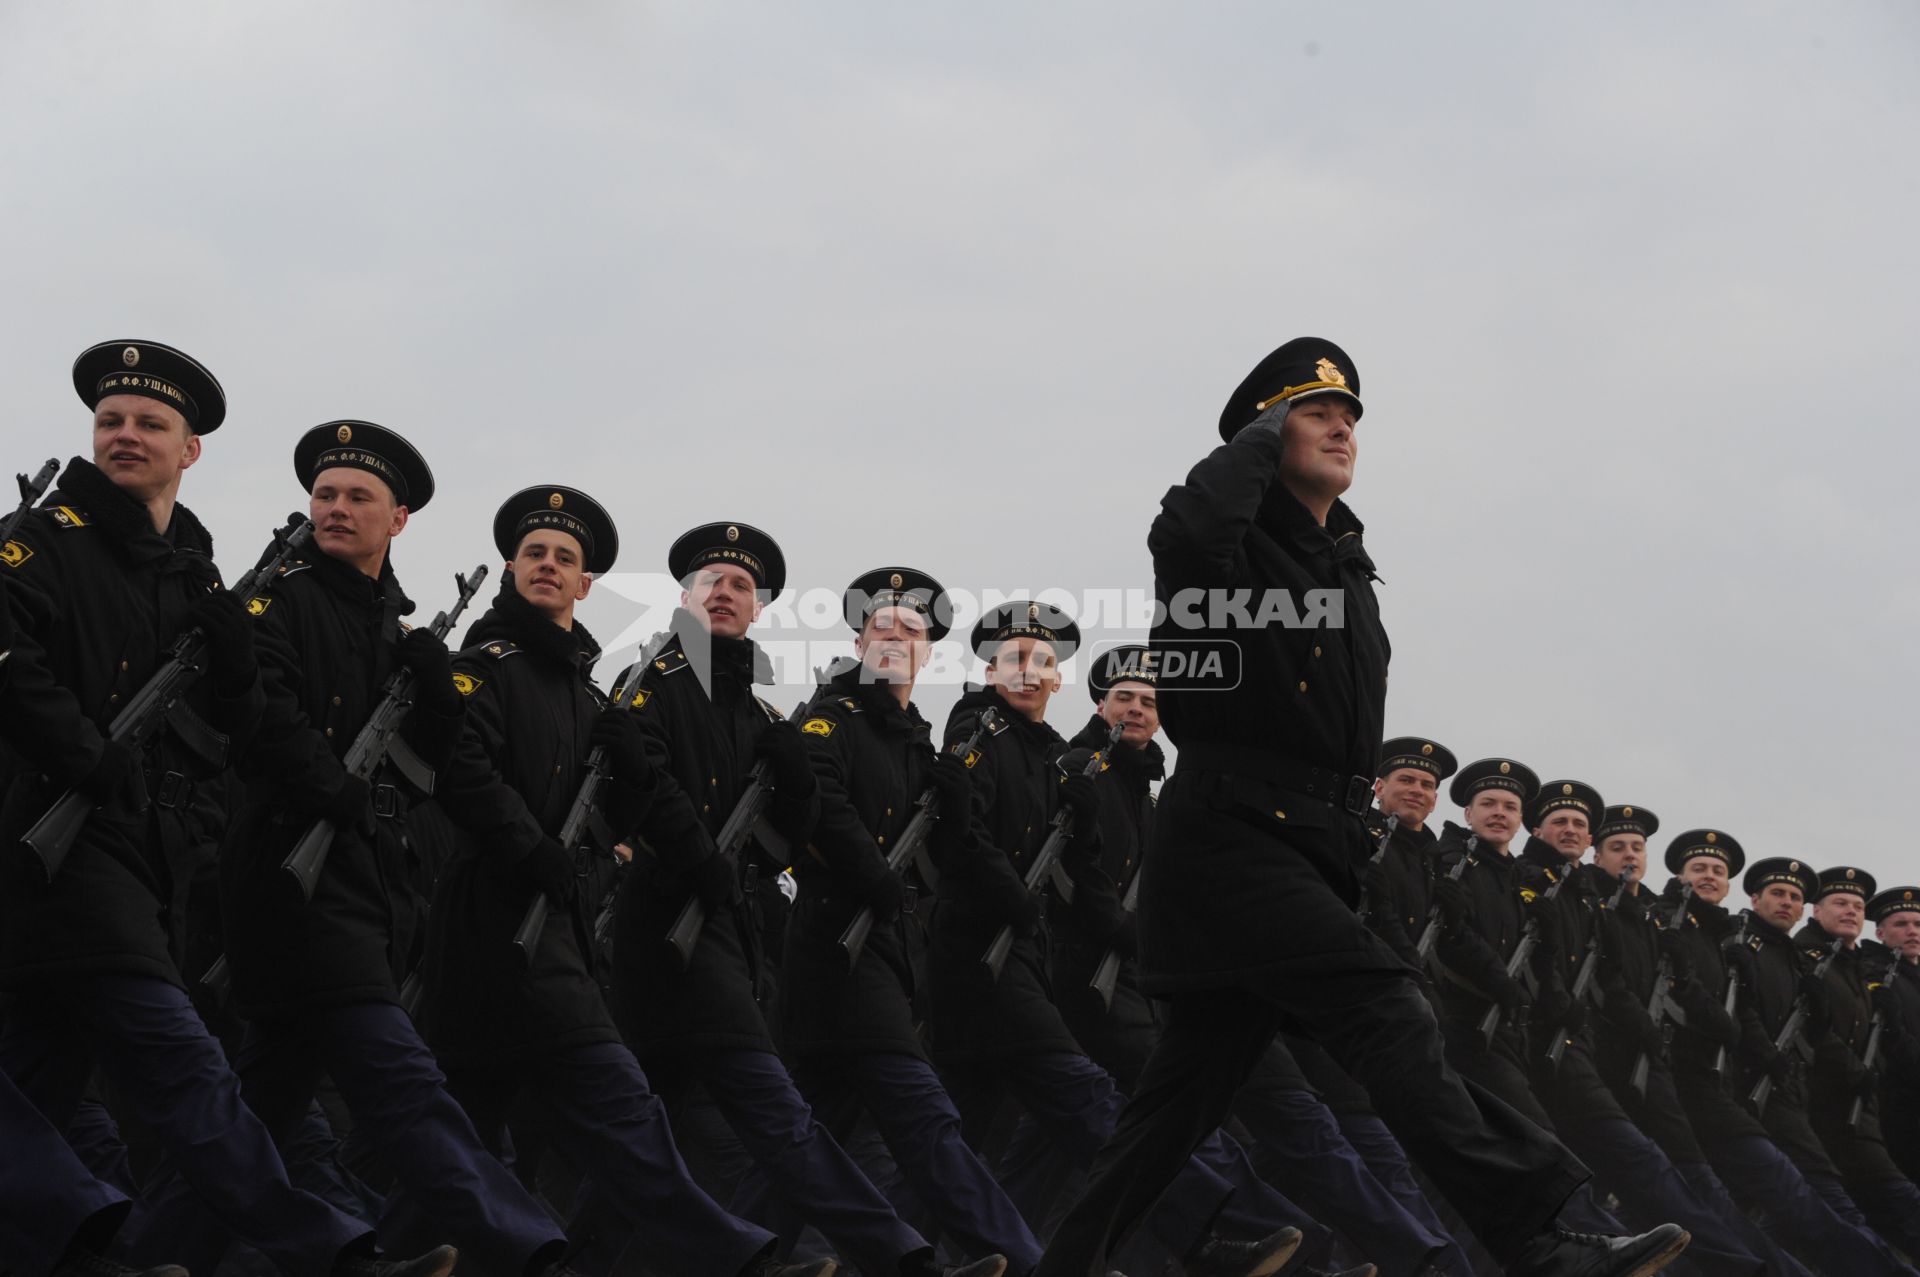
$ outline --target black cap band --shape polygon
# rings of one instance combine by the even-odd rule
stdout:
[[[549,509],[530,512],[519,520],[515,530],[515,540],[516,546],[528,533],[537,529],[554,529],[572,536],[580,542],[583,550],[583,558],[591,558],[594,550],[594,541],[587,524],[574,516],[563,511]]]
[[[116,394],[132,394],[151,398],[175,408],[182,413],[189,427],[196,425],[200,416],[197,403],[183,389],[171,381],[150,375],[131,371],[116,371],[101,378],[96,388],[95,402]]]
[[[344,445],[321,450],[317,455],[311,470],[311,477],[315,479],[325,470],[337,467],[355,468],[370,472],[383,479],[393,491],[399,505],[408,505],[408,488],[401,470],[385,458],[361,448]]]
[[[767,576],[764,564],[757,556],[735,547],[720,546],[701,550],[692,554],[688,567],[688,576],[703,567],[718,563],[722,563],[741,567],[752,575],[761,588],[766,588]]]

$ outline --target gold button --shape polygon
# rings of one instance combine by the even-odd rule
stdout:
[[[710,785],[717,787],[717,776],[715,776],[710,778]]]
[[[893,811],[892,807],[887,807],[885,811],[885,816],[891,816]]]
[[[114,693],[109,696],[110,703],[116,702],[120,699],[118,693]]]
[[[710,804],[703,804],[702,813],[704,814],[710,811]]]
[[[555,775],[561,774],[562,768],[561,764],[556,764],[553,770]]]
[[[1285,811],[1276,809],[1274,813],[1276,819],[1284,821],[1287,817]]]
[[[341,696],[336,695],[331,698],[331,704],[336,707],[340,706],[342,703]]]
[[[1308,683],[1303,680],[1298,685],[1298,689],[1301,693],[1305,693],[1308,689]]]
[[[885,836],[879,836],[876,841],[878,846],[884,846],[886,841]]]
[[[119,665],[120,672],[126,672],[129,668],[129,664],[126,660],[122,660]]]
[[[330,727],[324,728],[324,737],[331,738],[334,734],[334,730]]]

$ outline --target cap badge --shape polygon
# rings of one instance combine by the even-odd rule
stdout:
[[[560,509],[564,504],[564,497],[562,493],[556,491],[550,494],[548,501],[550,509]]]
[[[137,366],[140,359],[140,352],[136,346],[128,346],[123,349],[121,357],[124,364],[129,367]]]
[[[1347,386],[1347,380],[1343,371],[1329,359],[1322,358],[1317,362],[1316,371],[1320,380],[1338,385],[1343,387]]]
[[[1573,786],[1569,783],[1564,783],[1562,786],[1562,790],[1563,796],[1570,796],[1573,792]]]
[[[1713,831],[1708,831],[1705,835],[1705,841],[1710,844],[1717,843],[1717,834]]]
[[[1856,872],[1853,868],[1846,869],[1846,876],[1848,880],[1852,880],[1856,878]]]
[[[347,443],[351,441],[353,433],[351,426],[343,425],[339,426],[336,432],[337,440],[341,443]]]
[[[1028,618],[1030,622],[1037,621],[1038,613],[1038,604],[1029,604],[1028,609]]]
[[[725,537],[730,542],[734,542],[738,541],[740,534],[739,530],[737,526],[730,525],[726,528]]]
[[[1789,861],[1789,871],[1793,873],[1798,873],[1801,867],[1798,861]]]
[[[1500,773],[1507,774],[1511,772],[1511,764],[1503,760],[1499,766]]]
[[[1627,818],[1632,818],[1634,814],[1633,808],[1630,806],[1624,806],[1622,809],[1623,816]]]
[[[1421,752],[1423,756],[1430,756],[1433,752],[1434,746],[1430,743],[1424,743],[1421,748]]]
[[[1912,890],[1908,890],[1903,893],[1903,900],[1908,901],[1913,901],[1915,894]]]
[[[902,588],[904,579],[901,573],[896,572],[891,574],[890,579],[890,587],[897,590]]]

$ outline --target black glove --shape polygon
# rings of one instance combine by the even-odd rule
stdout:
[[[1039,919],[1039,906],[1036,898],[1017,877],[1007,875],[994,878],[994,911],[1001,920],[1012,928],[1016,935],[1029,935],[1036,929]]]
[[[200,629],[206,638],[209,662],[216,691],[225,697],[233,697],[245,692],[257,675],[253,624],[239,601],[227,590],[215,590],[195,601],[189,613],[190,624]]]
[[[876,923],[884,924],[890,922],[899,915],[904,905],[905,885],[897,873],[889,871],[880,874],[867,884],[861,894],[864,903],[872,909]]]
[[[1383,863],[1369,859],[1363,871],[1363,886],[1370,912],[1377,915],[1391,912],[1391,885]]]
[[[1099,799],[1095,777],[1076,772],[1066,776],[1061,782],[1060,789],[1062,806],[1073,815],[1074,827],[1084,836],[1094,831],[1098,817]]]
[[[960,757],[949,754],[941,754],[927,777],[938,802],[935,824],[928,840],[945,852],[965,848],[971,825],[972,774]]]
[[[1690,964],[1684,937],[1678,930],[1662,929],[1657,934],[1657,945],[1660,956],[1667,961],[1670,972],[1677,977],[1690,972]]]
[[[1793,1057],[1791,1051],[1773,1050],[1763,1067],[1763,1072],[1772,1077],[1776,1084],[1784,1084],[1792,1073]]]
[[[1806,972],[1798,978],[1798,995],[1806,999],[1807,1013],[1805,1024],[1805,1036],[1809,1043],[1819,1041],[1827,1035],[1831,1027],[1831,1016],[1826,987],[1822,977]]]
[[[1754,988],[1757,970],[1754,952],[1745,944],[1736,942],[1723,945],[1722,952],[1727,964],[1730,975],[1737,974],[1742,988],[1748,990]]]
[[[371,802],[371,787],[366,780],[349,773],[335,792],[323,802],[320,814],[334,824],[337,829],[355,831],[370,838],[376,831],[375,817]]]
[[[784,797],[804,799],[813,793],[816,783],[805,744],[796,725],[787,721],[770,722],[755,742],[754,759],[766,761],[775,790]]]
[[[1442,920],[1450,930],[1466,926],[1471,912],[1471,898],[1463,883],[1444,875],[1435,880],[1433,891],[1434,898],[1440,909]]]
[[[122,744],[109,739],[104,744],[103,752],[93,768],[76,787],[99,806],[131,815],[143,813],[147,809],[148,799],[140,756]]]
[[[1566,990],[1556,987],[1545,990],[1534,1006],[1534,1015],[1536,1022],[1546,1025],[1563,1026],[1571,1013],[1574,1002]]]
[[[734,905],[741,899],[738,877],[734,864],[730,859],[716,851],[697,864],[692,871],[697,892],[711,911]]]
[[[1495,988],[1495,999],[1504,1011],[1509,1022],[1518,1024],[1523,1021],[1529,1004],[1527,992],[1521,982],[1507,977],[1503,973]]]
[[[544,837],[529,852],[513,865],[522,882],[543,892],[554,907],[564,908],[570,903],[578,889],[578,876],[571,856],[556,838]]]
[[[1110,934],[1107,941],[1107,947],[1117,953],[1124,960],[1131,960],[1137,956],[1138,942],[1137,920],[1134,915],[1126,914]]]
[[[651,792],[657,776],[646,752],[644,735],[632,711],[612,708],[602,711],[595,720],[589,735],[590,747],[605,749],[610,775],[620,783],[641,792]]]
[[[443,641],[426,628],[416,628],[403,635],[398,643],[398,660],[413,675],[415,704],[431,713],[447,717],[458,716],[463,702],[453,683],[449,652]]]

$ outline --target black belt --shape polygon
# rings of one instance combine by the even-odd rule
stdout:
[[[1195,742],[1179,747],[1176,766],[1187,767],[1256,779],[1360,816],[1371,808],[1373,778],[1311,765],[1293,758],[1260,748],[1218,742]]]

